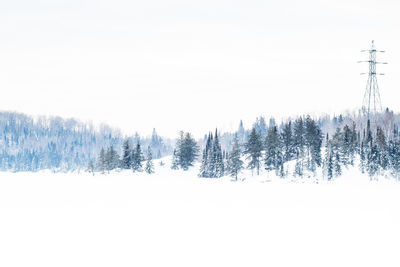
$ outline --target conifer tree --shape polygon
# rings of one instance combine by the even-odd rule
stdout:
[[[339,177],[342,174],[341,163],[340,155],[338,151],[336,151],[334,161],[333,163],[334,167],[334,175],[335,177]]]
[[[172,159],[171,169],[175,170],[179,169],[179,159],[177,154],[176,149],[174,149]]]
[[[239,143],[239,141],[236,135],[235,134],[235,138],[234,138],[232,151],[229,153],[228,162],[228,169],[230,176],[235,178],[236,182],[238,178],[238,175],[243,168],[243,162],[241,159],[241,151]]]
[[[151,148],[152,147],[148,146],[146,163],[145,167],[145,171],[149,174],[155,173],[154,172],[154,166],[152,160],[152,153]]]
[[[333,177],[333,158],[332,156],[333,152],[330,148],[330,151],[328,152],[327,169],[327,174],[328,180],[331,180]]]
[[[106,169],[107,169],[106,162],[105,152],[103,147],[102,147],[99,155],[98,162],[98,167],[102,174],[104,174]]]
[[[278,171],[280,167],[281,163],[281,150],[281,146],[278,131],[277,133],[277,128],[276,126],[272,126],[268,131],[265,142],[265,155],[264,160],[265,168],[267,171],[274,170]]]
[[[296,159],[299,163],[299,165],[301,160],[304,156],[304,144],[305,146],[304,137],[304,126],[302,117],[300,117],[295,121],[294,126],[294,131],[293,138],[294,144],[296,151]]]
[[[121,165],[122,169],[130,169],[132,164],[132,151],[130,145],[130,143],[128,139],[127,138],[124,142],[122,149],[122,156]]]
[[[378,151],[378,163],[382,170],[386,170],[388,165],[389,158],[388,153],[388,149],[386,140],[384,132],[383,132],[382,128],[379,127],[377,128],[376,143]]]
[[[221,146],[219,142],[219,139],[217,129],[216,129],[215,133],[215,137],[213,145],[214,162],[215,160],[214,167],[215,167],[214,174],[216,178],[222,177],[224,174],[224,164],[222,155],[222,151]]]
[[[257,171],[257,175],[259,175],[260,166],[260,162],[262,155],[263,141],[262,143],[261,137],[256,131],[254,127],[251,132],[248,140],[246,144],[245,145],[245,151],[244,151],[247,156],[247,159],[250,160],[248,164],[248,168],[252,170],[252,175],[255,168]]]
[[[141,172],[142,170],[142,161],[144,160],[143,153],[142,154],[140,143],[138,142],[135,149],[132,152],[132,168],[134,172]]]
[[[210,177],[210,168],[209,164],[211,156],[210,158],[210,154],[211,152],[210,150],[212,145],[211,142],[211,133],[209,133],[207,139],[205,148],[203,149],[201,166],[200,168],[199,177]]]
[[[185,133],[185,135],[182,131],[180,135],[180,139],[177,143],[177,148],[176,148],[179,165],[182,169],[186,171],[189,167],[193,166],[194,162],[197,158],[198,154],[198,147],[196,142],[193,138],[190,133]]]
[[[107,149],[107,151],[105,155],[105,160],[106,168],[108,171],[109,173],[112,169],[113,170],[118,167],[119,163],[119,158],[118,154],[114,149],[112,145]]]
[[[294,149],[293,138],[291,122],[290,120],[289,122],[285,123],[282,130],[281,137],[283,145],[283,151],[284,161],[286,162],[292,159],[294,155]]]

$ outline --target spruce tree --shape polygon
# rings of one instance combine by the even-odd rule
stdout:
[[[193,166],[195,160],[197,159],[198,155],[198,147],[196,142],[193,138],[190,133],[185,133],[181,132],[179,141],[177,144],[177,153],[179,165],[185,171],[189,169],[189,167]]]
[[[293,140],[295,149],[295,154],[297,162],[302,165],[302,163],[301,162],[304,156],[304,148],[305,144],[304,137],[304,126],[302,117],[300,117],[295,121],[294,126]]]
[[[333,177],[333,155],[332,157],[333,152],[331,149],[328,153],[327,168],[327,174],[328,180],[331,180]]]
[[[122,161],[121,165],[122,169],[130,169],[132,164],[131,162],[132,160],[132,151],[130,146],[130,142],[127,138],[124,142],[122,149]]]
[[[105,152],[103,147],[102,147],[99,155],[98,162],[98,167],[102,174],[104,174],[106,169],[107,169],[106,160]]]
[[[334,169],[334,176],[337,177],[341,176],[342,172],[341,165],[341,161],[339,152],[337,151],[335,154],[334,163],[333,161]]]
[[[154,172],[154,166],[152,160],[152,151],[150,146],[148,146],[146,163],[145,167],[145,171],[149,174],[155,173]]]
[[[176,149],[174,149],[172,159],[171,169],[176,170],[180,169],[179,168],[179,159],[177,154]]]
[[[234,138],[232,151],[229,153],[228,162],[228,169],[230,176],[235,178],[236,182],[238,178],[238,175],[243,168],[243,162],[241,159],[241,151],[239,143],[239,141],[236,135],[235,134],[235,138]]]
[[[211,177],[210,174],[210,156],[212,144],[212,135],[213,134],[209,133],[206,141],[206,145],[204,149],[203,149],[201,166],[200,168],[199,177]]]
[[[383,131],[380,127],[377,128],[376,143],[378,151],[378,157],[379,157],[378,162],[379,166],[383,169],[381,170],[386,170],[388,165],[389,158],[388,153],[388,148],[384,132]]]
[[[252,175],[255,168],[257,171],[257,175],[259,175],[260,166],[260,162],[262,155],[263,143],[261,139],[261,137],[256,131],[254,127],[253,127],[248,140],[246,144],[245,145],[245,151],[244,151],[247,156],[248,161],[249,159],[248,168],[252,170]]]
[[[213,149],[214,159],[215,162],[214,165],[215,166],[214,175],[217,178],[222,177],[224,174],[224,164],[222,155],[222,151],[221,146],[219,142],[219,139],[217,129],[216,129],[215,133],[215,137],[213,145]]]
[[[284,161],[286,162],[292,159],[294,155],[294,149],[293,138],[291,122],[290,120],[289,122],[285,123],[281,134],[282,143],[283,147],[283,151]]]
[[[272,126],[268,131],[265,142],[265,155],[264,160],[265,168],[267,171],[274,170],[278,171],[280,167],[281,155],[281,147],[279,135],[277,131],[277,127],[276,126]]]
[[[142,170],[142,162],[144,159],[141,149],[140,143],[138,142],[135,149],[132,152],[132,168],[134,172],[141,172]]]

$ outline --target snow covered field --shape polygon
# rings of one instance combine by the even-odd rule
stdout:
[[[0,173],[0,266],[219,266],[399,266],[400,220],[400,183],[383,179],[371,182],[367,177],[360,177],[357,171],[348,171],[340,178],[332,182],[321,181],[317,184],[309,179],[299,182],[269,178],[264,175],[258,178],[247,175],[246,181],[231,182],[229,177],[218,179],[197,179],[197,168],[187,172],[170,170],[169,163],[162,167],[156,162],[156,175],[134,174],[130,171],[117,172],[107,175],[38,173]]]

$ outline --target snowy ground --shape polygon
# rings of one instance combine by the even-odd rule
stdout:
[[[107,175],[34,173],[0,173],[0,266],[186,266],[392,266],[399,266],[400,220],[400,183],[384,179],[371,182],[355,170],[349,171],[341,178],[330,183],[320,180],[318,184],[309,179],[299,182],[278,179],[264,175],[258,178],[245,174],[247,180],[239,182],[231,182],[230,178],[216,179],[197,179],[197,170],[186,172],[169,170],[169,165],[162,167],[156,164],[156,175],[134,174],[129,171]]]

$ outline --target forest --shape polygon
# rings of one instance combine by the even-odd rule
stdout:
[[[256,118],[250,129],[245,129],[241,120],[236,131],[221,133],[216,129],[205,134],[203,138],[196,140],[191,133],[181,131],[175,140],[159,136],[154,128],[150,137],[142,137],[137,133],[132,136],[125,136],[118,130],[105,125],[97,126],[71,119],[66,120],[58,117],[42,117],[34,118],[20,113],[4,112],[0,113],[0,168],[4,171],[36,171],[49,169],[55,172],[84,171],[95,173],[106,174],[114,170],[128,169],[137,172],[154,173],[153,159],[172,156],[171,169],[187,170],[197,163],[200,165],[198,176],[206,178],[217,178],[229,175],[236,179],[244,169],[250,169],[252,175],[260,175],[260,170],[271,172],[280,177],[308,177],[322,175],[329,180],[340,176],[345,168],[357,166],[361,172],[373,177],[381,175],[391,176],[397,179],[400,172],[400,141],[398,125],[400,121],[400,116],[387,109],[382,113],[369,118],[357,113],[349,113],[332,116],[327,115],[316,117],[308,115],[285,119],[278,123],[272,117],[267,121],[263,116]]]

